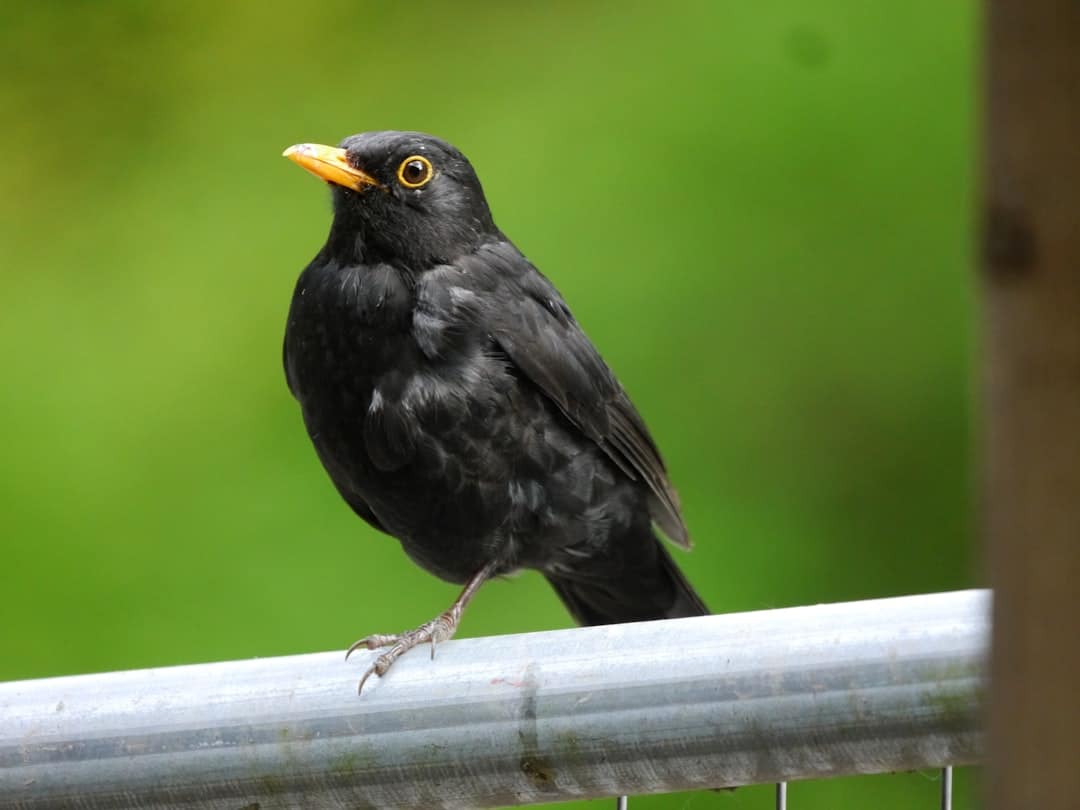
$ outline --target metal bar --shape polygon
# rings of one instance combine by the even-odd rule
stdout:
[[[245,808],[328,807],[486,807],[674,791],[973,763],[982,756],[978,718],[988,632],[989,593],[973,591],[457,641],[442,644],[434,661],[423,650],[408,654],[357,697],[356,676],[368,664],[366,652],[346,664],[340,652],[48,679],[0,684],[0,808]]]
[[[952,810],[953,774],[953,769],[950,764],[942,769],[941,800],[940,804],[941,810]]]
[[[780,781],[776,784],[775,803],[776,810],[787,810],[787,782]]]

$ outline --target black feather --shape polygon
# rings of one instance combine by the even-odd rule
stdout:
[[[596,623],[687,615],[706,610],[650,528],[653,523],[678,545],[690,544],[677,498],[658,450],[638,412],[553,285],[496,229],[472,166],[456,149],[428,135],[390,132],[354,136],[343,143],[349,162],[379,183],[362,192],[334,187],[334,219],[326,245],[300,276],[290,311],[284,351],[287,383],[301,405],[307,430],[334,484],[359,516],[398,539],[413,560],[444,580],[464,582],[494,560],[497,573],[532,567],[547,576],[578,621]],[[404,188],[395,169],[409,154],[429,158],[435,170],[432,182],[420,189]]]

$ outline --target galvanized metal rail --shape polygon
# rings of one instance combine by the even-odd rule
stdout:
[[[982,754],[978,717],[988,636],[989,594],[970,591],[677,620],[455,641],[441,645],[434,661],[421,649],[406,655],[384,679],[369,682],[358,698],[355,685],[366,655],[345,663],[340,652],[5,683],[0,685],[0,808],[157,808],[190,806],[258,810],[292,807],[488,807],[914,769],[977,762]]]

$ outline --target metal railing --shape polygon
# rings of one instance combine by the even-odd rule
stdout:
[[[488,807],[896,771],[974,763],[980,759],[979,703],[989,631],[989,593],[969,591],[686,619],[454,641],[441,645],[433,661],[423,649],[412,652],[357,697],[356,680],[368,653],[345,663],[342,652],[0,683],[0,808],[222,807],[233,810],[296,807]]]

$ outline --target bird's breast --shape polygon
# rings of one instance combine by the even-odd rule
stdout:
[[[295,291],[286,332],[284,359],[290,387],[302,407],[307,428],[337,484],[369,490],[386,485],[388,475],[412,464],[434,477],[441,475],[448,481],[475,479],[482,468],[488,432],[512,382],[503,360],[490,354],[483,329],[475,328],[475,295],[453,287],[411,284],[408,277],[391,267],[344,268],[314,264],[302,275]]]
[[[413,298],[409,285],[399,272],[385,264],[372,267],[341,267],[335,264],[314,262],[301,276],[294,292],[285,335],[285,364],[290,387],[301,402],[308,397],[324,398],[329,390],[342,387],[346,381],[353,381],[345,389],[361,386],[395,361],[396,346],[404,341],[411,318]]]

